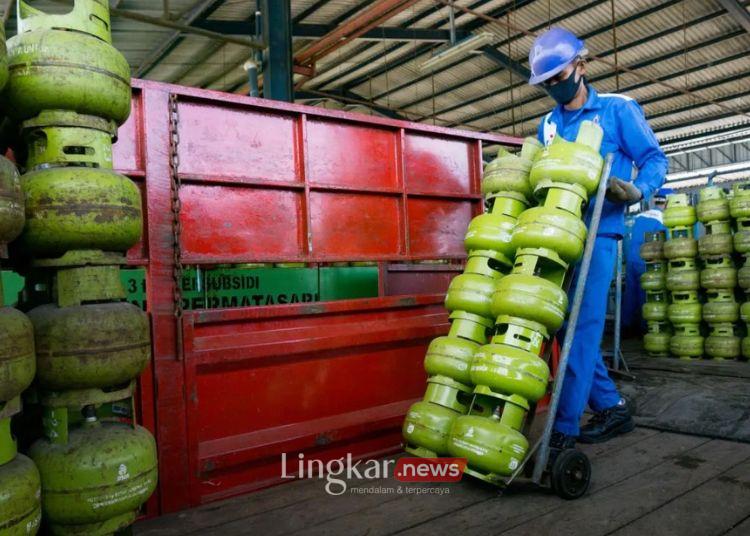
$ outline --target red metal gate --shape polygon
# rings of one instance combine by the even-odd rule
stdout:
[[[355,456],[376,456],[396,450],[400,441],[400,423],[407,406],[424,391],[423,354],[429,339],[447,330],[447,316],[442,306],[443,292],[464,256],[462,241],[468,221],[480,211],[481,143],[519,144],[519,139],[442,128],[136,80],[131,118],[121,129],[114,150],[116,168],[136,180],[143,192],[145,220],[143,241],[129,252],[129,263],[147,268],[147,301],[153,329],[153,363],[140,380],[140,419],[158,438],[160,470],[160,490],[149,504],[149,514],[173,511],[279,482],[281,452],[331,460],[349,451]],[[178,97],[183,264],[194,265],[258,262],[378,261],[380,278],[378,298],[215,310],[186,311],[183,319],[184,359],[177,357],[173,296],[169,157],[170,93]],[[452,264],[427,264],[414,261],[450,259]]]

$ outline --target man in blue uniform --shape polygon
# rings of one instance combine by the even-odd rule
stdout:
[[[604,132],[601,154],[613,153],[614,159],[580,314],[574,337],[551,443],[552,448],[570,448],[577,441],[590,443],[605,441],[619,434],[632,431],[634,424],[625,400],[619,394],[605,367],[600,349],[604,326],[608,291],[614,271],[617,239],[624,233],[624,211],[628,205],[650,197],[664,182],[668,162],[644,116],[642,109],[632,98],[617,94],[600,94],[587,83],[585,57],[587,53],[583,42],[570,32],[561,28],[552,28],[535,40],[529,54],[531,72],[530,85],[541,85],[558,105],[542,119],[538,133],[540,141],[546,145],[557,135],[569,141],[575,140],[581,121],[590,120],[599,124]],[[595,413],[588,423],[579,429],[579,423],[587,403]],[[633,166],[639,171],[631,183]],[[585,220],[590,221],[592,202]]]
[[[662,188],[653,195],[653,208],[642,212],[635,217],[631,231],[631,235],[625,254],[625,290],[622,303],[623,330],[638,336],[643,331],[641,310],[645,299],[645,293],[640,284],[640,277],[645,271],[645,263],[640,257],[640,247],[644,241],[645,233],[661,231],[666,229],[662,222],[662,213],[666,204],[666,196],[672,193],[672,189]]]

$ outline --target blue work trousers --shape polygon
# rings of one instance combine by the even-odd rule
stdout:
[[[615,237],[599,236],[596,240],[579,316],[570,353],[554,427],[558,431],[570,436],[579,436],[579,423],[587,403],[595,413],[614,406],[620,401],[620,395],[605,366],[601,352],[601,343],[603,335],[607,305],[608,293],[613,276],[617,253],[617,241]],[[577,280],[577,275],[570,291],[571,303]]]

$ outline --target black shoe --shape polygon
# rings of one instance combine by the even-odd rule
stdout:
[[[574,436],[570,436],[558,431],[553,431],[550,438],[550,448],[552,449],[563,450],[575,447],[576,442],[576,438]]]
[[[625,402],[596,414],[590,419],[586,425],[581,428],[578,441],[582,443],[598,443],[607,441],[618,435],[630,432],[634,429],[635,424],[628,406]]]

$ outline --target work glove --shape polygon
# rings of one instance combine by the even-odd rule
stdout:
[[[608,183],[606,193],[606,199],[614,203],[623,203],[632,204],[642,200],[642,192],[631,182],[625,181],[615,177],[611,177]]]

